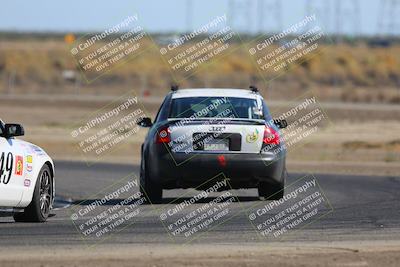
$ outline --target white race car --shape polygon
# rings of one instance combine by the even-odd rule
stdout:
[[[45,222],[47,219],[52,208],[55,196],[55,186],[54,165],[52,159],[39,147],[30,143],[21,140],[15,139],[15,137],[24,135],[24,130],[22,126],[18,124],[4,124],[0,119],[0,209],[13,209],[15,222]]]

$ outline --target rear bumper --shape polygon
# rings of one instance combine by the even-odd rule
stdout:
[[[273,153],[253,154],[231,153],[192,153],[188,154],[182,153],[165,153],[149,157],[148,167],[147,170],[151,169],[151,178],[162,184],[164,189],[183,188],[195,187],[219,174],[223,173],[225,177],[229,178],[230,185],[234,188],[248,188],[257,187],[260,182],[283,183],[282,179],[285,168],[285,154],[282,154],[277,157]]]

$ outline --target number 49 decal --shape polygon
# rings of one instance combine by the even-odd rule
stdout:
[[[0,183],[7,184],[8,184],[11,178],[13,165],[13,156],[11,152],[8,153],[6,157],[4,152],[1,153],[0,162]]]

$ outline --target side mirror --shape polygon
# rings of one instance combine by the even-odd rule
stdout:
[[[151,120],[151,118],[145,117],[143,118],[142,118],[137,122],[137,126],[138,125],[142,127],[151,127],[153,124]]]
[[[276,119],[275,121],[274,119],[274,122],[277,127],[282,129],[287,127],[288,125],[287,121],[283,119],[284,120],[280,120]]]
[[[5,124],[5,130],[4,135],[6,138],[10,137],[19,136],[23,136],[24,134],[24,129],[22,125],[18,124]]]

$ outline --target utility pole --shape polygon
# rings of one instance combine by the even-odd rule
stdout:
[[[306,6],[305,11],[306,9],[306,15],[310,15],[315,14],[318,20],[322,22],[324,29],[325,32],[330,31],[331,15],[331,11],[330,13],[331,7],[330,8],[331,5],[330,0],[306,0]]]
[[[347,34],[360,35],[361,30],[360,27],[360,8],[358,0],[336,0],[335,12],[336,20],[336,32],[339,42],[341,41],[341,37]],[[346,32],[346,25],[349,28]]]
[[[250,19],[254,16],[251,16],[252,10],[252,1],[250,0],[229,0],[228,13],[228,22],[231,28],[235,31],[247,33],[245,32],[251,32],[252,24],[252,19]]]
[[[191,32],[193,29],[193,0],[186,0],[186,28],[187,32]]]
[[[396,35],[400,34],[400,0],[380,0],[380,7],[379,11],[377,28],[378,35],[388,36],[392,35]]]
[[[279,32],[283,30],[282,6],[282,0],[257,0],[258,20],[258,33],[269,32]],[[267,26],[265,25],[267,22]]]

